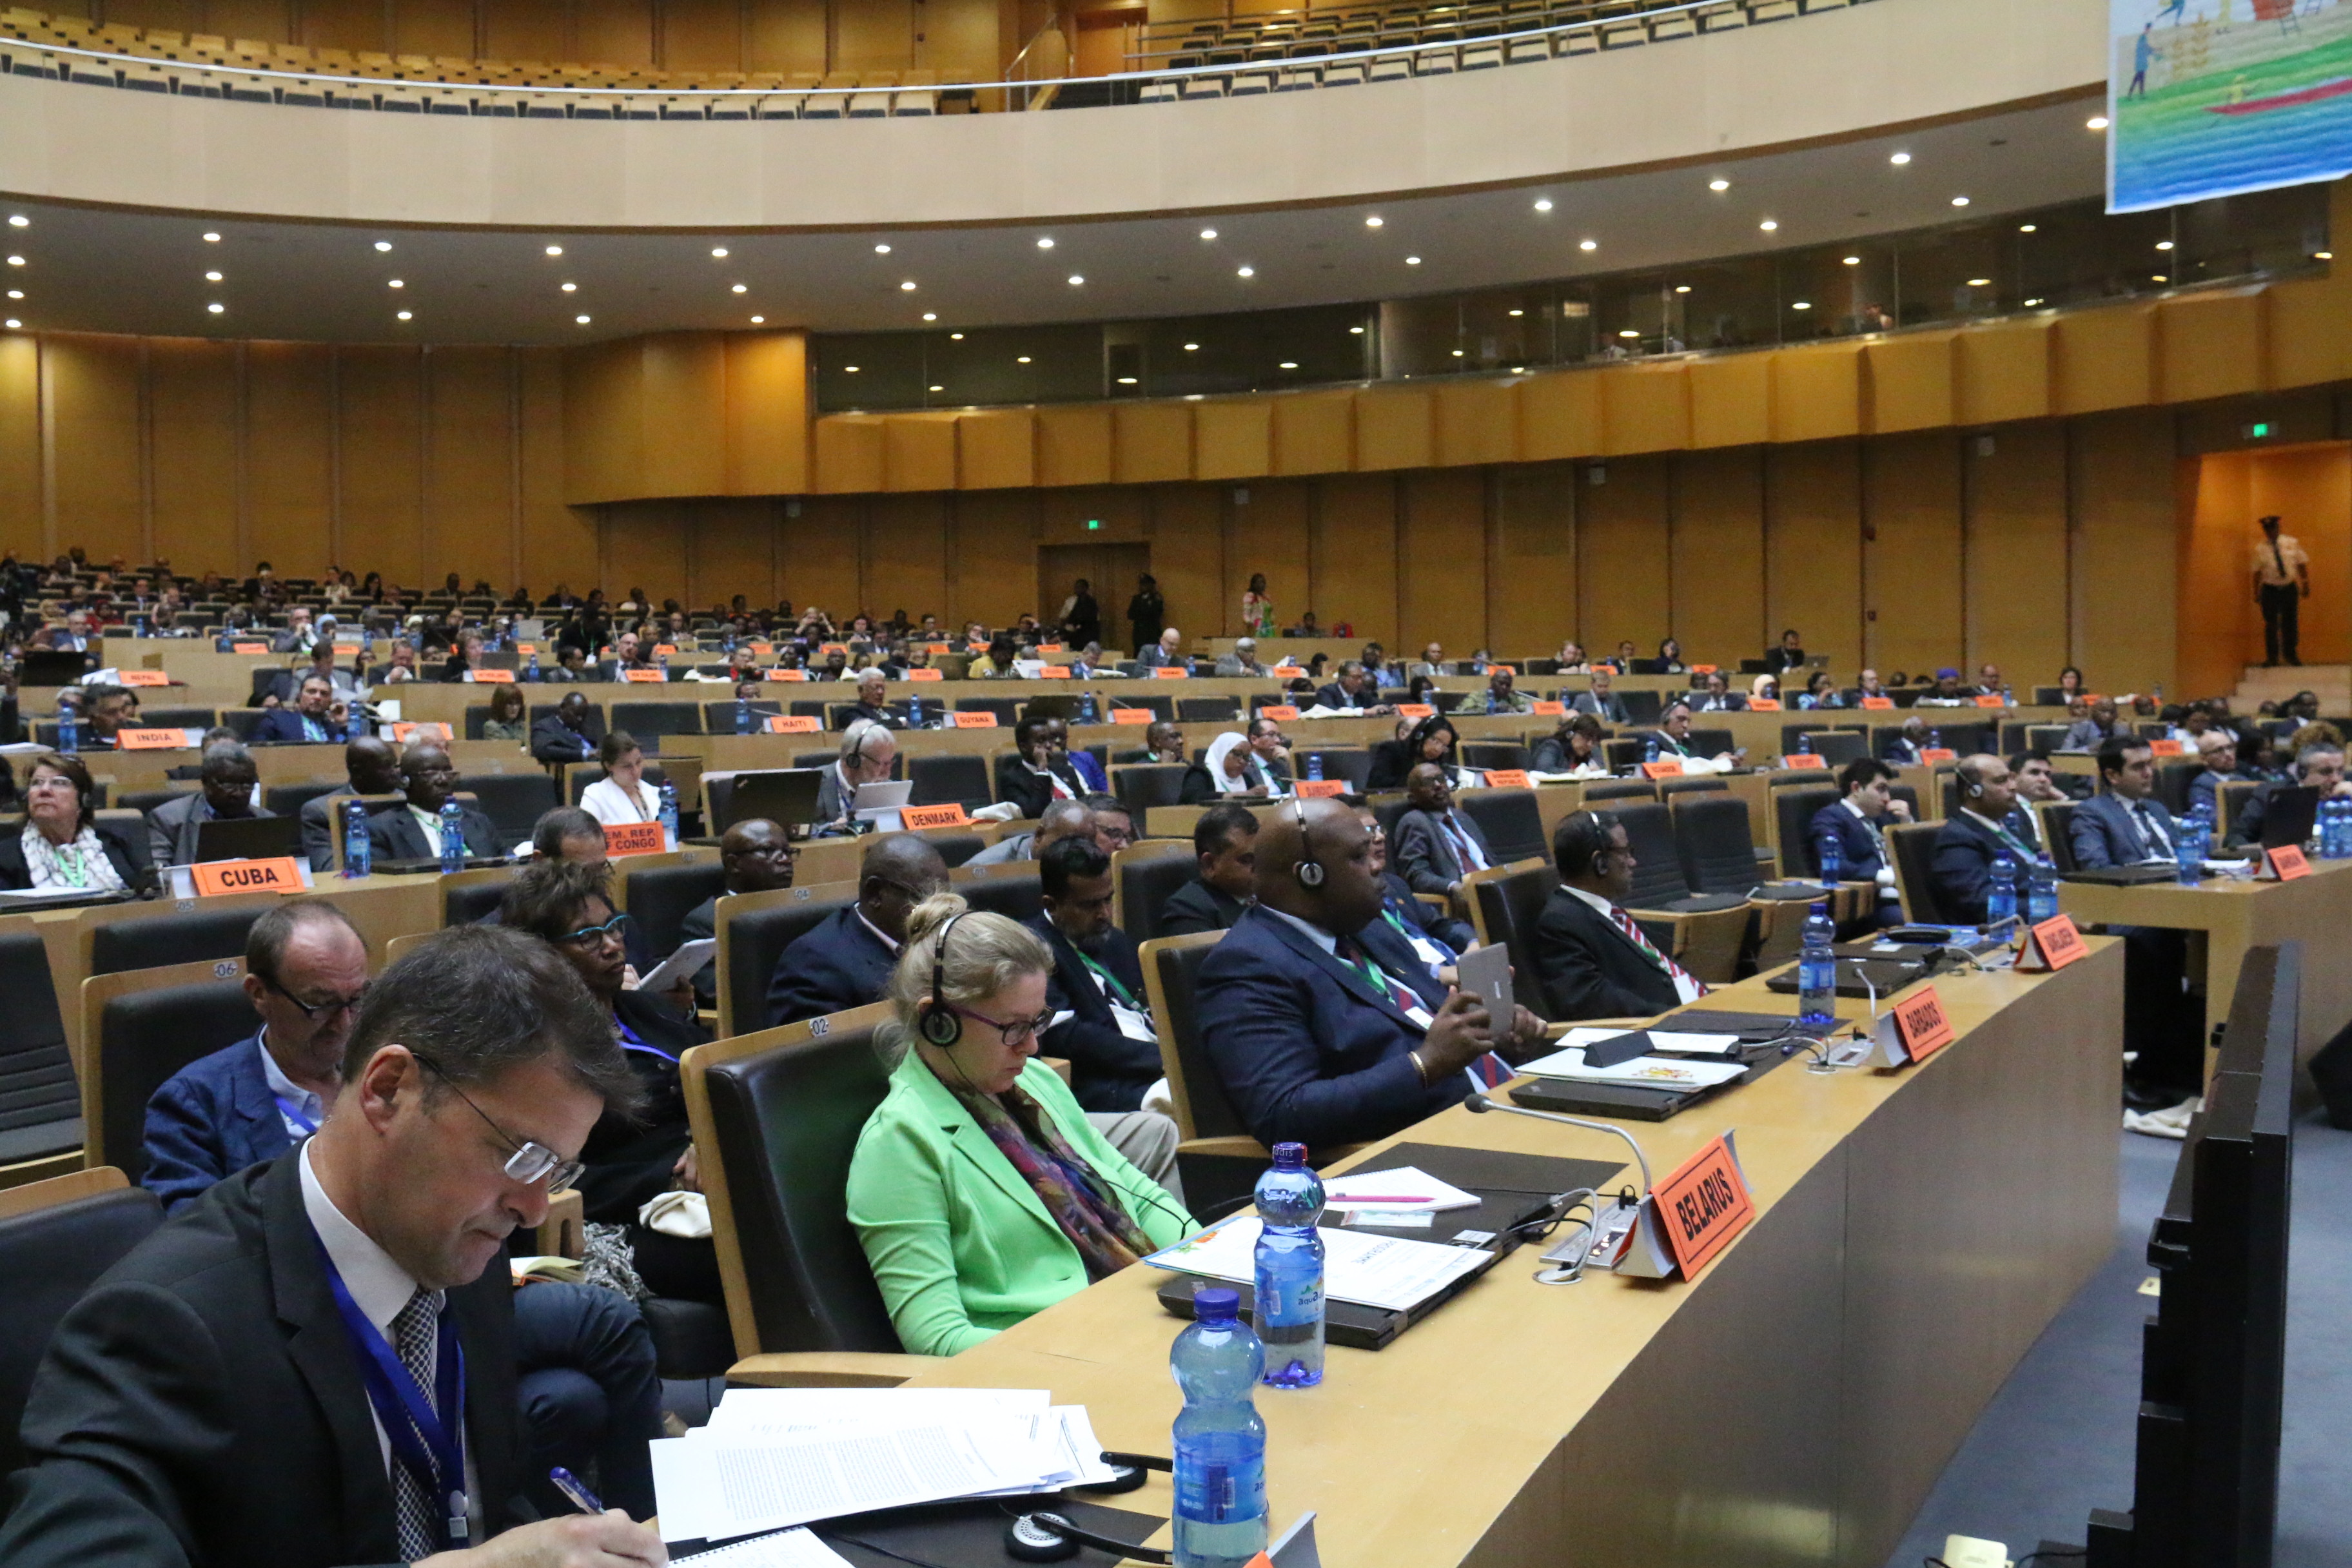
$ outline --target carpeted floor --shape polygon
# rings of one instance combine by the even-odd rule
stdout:
[[[1954,1532],[2004,1542],[2015,1559],[2046,1540],[2080,1544],[2090,1509],[2130,1507],[2142,1321],[2155,1304],[2137,1289],[2151,1273],[2144,1259],[2147,1232],[2168,1184],[2181,1144],[2121,1133],[2123,1148],[2116,1252],[2050,1327],[1993,1400],[1928,1497],[1887,1568],[1916,1568]],[[2315,1116],[2296,1128],[2289,1338],[2276,1568],[2352,1568],[2352,1518],[2343,1504],[2352,1487],[2352,1132],[2335,1130]]]

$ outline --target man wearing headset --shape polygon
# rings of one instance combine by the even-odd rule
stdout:
[[[1983,921],[1995,858],[2005,853],[2021,870],[2037,858],[2035,841],[2013,816],[2017,802],[2017,779],[2007,763],[1998,755],[1976,754],[1958,761],[1956,780],[1960,808],[1938,831],[1931,859],[1930,879],[1938,906],[1953,920],[1971,923]]]
[[[814,818],[821,824],[845,825],[853,813],[858,786],[888,779],[897,755],[897,743],[887,728],[870,721],[862,720],[853,722],[843,735],[838,760],[824,774],[820,784]]]
[[[1202,965],[1198,996],[1199,1033],[1213,1070],[1248,1131],[1264,1142],[1297,1141],[1317,1149],[1387,1136],[1509,1076],[1496,1051],[1526,1054],[1542,1042],[1542,1024],[1522,1005],[1509,1020],[1493,1019],[1475,994],[1447,989],[1381,919],[1383,897],[1366,830],[1351,810],[1336,800],[1294,801],[1265,818],[1256,839],[1255,903],[1230,929]]]
[[[1553,850],[1562,881],[1549,897],[1538,921],[1530,952],[1549,1015],[1556,1021],[1640,1016],[1661,1013],[1704,994],[1707,988],[1655,945],[1622,904],[1632,893],[1635,860],[1622,822],[1612,812],[1580,811],[1563,818],[1554,835]]]

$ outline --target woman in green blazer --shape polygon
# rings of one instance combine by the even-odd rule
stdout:
[[[883,1030],[884,1050],[898,1055],[886,1098],[863,1128],[847,1182],[848,1209],[904,1349],[914,1353],[953,1355],[1196,1229],[1180,1204],[1113,1149],[1095,1130],[1059,1076],[1034,1059],[1036,1032],[1050,1019],[1045,994],[1055,961],[1036,934],[999,915],[968,911],[958,894],[929,898],[909,915],[907,942],[888,992],[898,1017]]]

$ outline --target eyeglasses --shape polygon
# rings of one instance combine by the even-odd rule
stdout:
[[[264,985],[279,995],[300,1011],[308,1021],[315,1024],[338,1013],[356,1013],[372,987],[363,984],[358,993],[347,998],[338,998],[318,1004],[307,1003],[289,991],[273,976],[257,973],[257,976]]]
[[[623,912],[614,914],[605,922],[579,929],[555,939],[558,944],[584,949],[601,945],[607,941],[623,942],[627,915]]]
[[[1053,1016],[1050,1010],[1033,1018],[1003,1022],[950,1003],[950,1009],[963,1018],[985,1024],[1000,1032],[1004,1045],[1016,1048],[1031,1041],[1051,1023]]]
[[[582,1160],[566,1160],[536,1141],[516,1139],[485,1113],[434,1059],[410,1049],[412,1058],[442,1079],[512,1152],[502,1166],[508,1178],[526,1185],[545,1179],[547,1193],[551,1196],[569,1189],[584,1168]]]

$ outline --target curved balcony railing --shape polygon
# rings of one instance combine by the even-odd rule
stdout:
[[[1425,12],[1411,37],[1340,49],[1318,38],[1286,43],[1280,56],[1220,58],[1154,66],[1110,76],[939,83],[921,71],[745,81],[743,85],[687,86],[567,68],[535,80],[463,81],[448,68],[365,73],[235,62],[184,47],[141,52],[47,39],[0,37],[0,70],[91,87],[320,109],[533,119],[704,121],[813,120],[925,117],[940,113],[1158,103],[1339,88],[1466,72],[1683,39],[1858,4],[1863,0],[1678,0],[1655,5],[1598,3],[1544,11],[1542,24],[1463,37],[1463,26]]]

